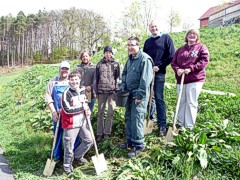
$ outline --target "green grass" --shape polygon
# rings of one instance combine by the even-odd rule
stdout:
[[[213,57],[207,69],[207,81],[203,88],[237,93],[236,97],[212,95],[213,94],[201,93],[199,100],[199,111],[195,131],[185,131],[174,139],[175,147],[167,147],[164,143],[164,138],[160,138],[156,136],[157,128],[152,134],[145,136],[146,149],[138,158],[130,160],[127,157],[127,150],[119,150],[118,145],[125,140],[124,121],[124,108],[117,108],[114,116],[113,133],[110,139],[100,142],[99,146],[99,152],[104,154],[107,161],[109,170],[97,177],[92,162],[85,165],[75,167],[73,175],[68,176],[62,172],[62,164],[58,163],[55,168],[54,175],[50,178],[44,178],[42,174],[48,155],[51,150],[52,142],[52,127],[50,113],[44,102],[45,89],[49,79],[58,74],[58,67],[51,67],[47,65],[36,65],[29,69],[14,75],[9,74],[1,76],[0,95],[0,145],[4,150],[4,154],[8,159],[17,180],[68,179],[138,179],[192,179],[195,175],[200,179],[237,179],[240,175],[240,137],[239,133],[240,123],[239,108],[240,110],[239,81],[238,75],[239,60],[234,59],[234,55],[228,46],[223,47],[229,52],[223,58],[218,60],[218,54],[214,54],[215,50],[211,49]],[[165,98],[167,109],[167,121],[171,126],[176,105],[176,89],[165,87]],[[227,32],[233,29],[226,28],[218,35],[216,31],[219,29],[203,29],[202,38],[210,47],[211,39],[218,39]],[[125,46],[116,42],[112,44],[118,51],[115,56],[119,61],[126,60],[126,51]],[[199,150],[202,148],[206,151],[208,164],[207,168],[202,168],[199,159]],[[175,78],[172,70],[168,66],[167,73],[167,82],[175,83]],[[94,131],[96,132],[97,103],[96,105],[92,120]],[[182,44],[181,37],[185,33],[172,35],[178,45]],[[100,52],[92,58],[95,63],[104,55]],[[86,156],[91,162],[91,156],[95,155],[93,147]],[[210,34],[215,34],[208,42],[204,37]],[[71,64],[72,70],[78,62],[74,60]],[[235,30],[231,33],[235,38]],[[225,60],[231,56],[231,61]],[[227,118],[228,124],[224,124]],[[211,48],[218,48],[213,45]],[[191,151],[192,155],[188,155]]]

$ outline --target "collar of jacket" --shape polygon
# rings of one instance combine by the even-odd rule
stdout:
[[[93,65],[92,64],[90,61],[88,64],[81,63],[80,65],[81,67]]]
[[[155,38],[160,37],[164,34],[161,32],[156,36],[152,36],[154,35],[150,34],[150,38]]]
[[[131,56],[129,56],[130,60],[134,60],[139,58],[142,52],[142,49],[139,49],[139,50],[136,55],[136,56],[129,55]]]
[[[85,87],[76,88],[73,86],[71,84],[69,88],[73,91],[77,92],[79,94],[86,89],[85,88]]]
[[[110,61],[109,61],[104,57],[102,60],[102,62],[107,63],[107,62],[114,62],[114,58],[111,58]]]

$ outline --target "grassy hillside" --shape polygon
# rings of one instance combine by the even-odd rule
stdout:
[[[201,93],[199,101],[199,112],[197,120],[196,127],[193,131],[185,131],[180,135],[176,136],[173,147],[169,147],[164,144],[164,138],[160,138],[155,135],[157,129],[151,134],[146,137],[146,150],[138,158],[130,160],[127,157],[127,151],[120,150],[117,146],[124,141],[125,136],[124,127],[124,108],[117,108],[114,116],[113,133],[109,140],[102,141],[99,145],[99,151],[104,154],[108,162],[109,171],[105,172],[100,176],[96,176],[92,163],[75,168],[74,173],[67,178],[74,179],[168,179],[191,179],[194,177],[201,179],[238,179],[240,176],[240,136],[239,132],[240,124],[239,108],[240,110],[239,69],[239,40],[240,26],[232,26],[234,27],[214,28],[207,28],[201,29],[201,39],[209,48],[211,55],[211,61],[207,70],[208,76],[207,81],[204,87],[213,90],[220,90],[237,93],[237,97],[210,95],[212,94]],[[44,97],[46,85],[50,78],[58,74],[58,67],[53,67],[42,65],[35,65],[30,69],[11,79],[1,79],[0,94],[0,146],[3,148],[13,170],[17,180],[35,179],[44,179],[42,174],[52,143],[52,129],[50,113],[44,102]],[[171,126],[176,104],[176,92],[175,88],[166,88],[165,94],[167,107],[167,121]],[[127,56],[125,40],[118,40],[112,44],[116,50],[115,58],[121,61],[126,60]],[[55,169],[54,176],[48,179],[66,179],[67,175],[63,173],[61,164],[57,164]],[[182,46],[183,42],[184,33],[175,33],[170,35],[172,36],[176,47]],[[168,72],[167,81],[173,83],[175,82],[172,71],[169,67]],[[96,62],[104,55],[100,52],[93,57],[93,61]],[[92,123],[95,130],[96,128],[96,106]],[[87,155],[88,159],[95,154],[93,148]],[[75,61],[71,65],[72,69],[79,62]],[[141,37],[143,42],[148,37]]]

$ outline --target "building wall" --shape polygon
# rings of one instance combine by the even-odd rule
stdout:
[[[232,21],[230,20],[236,18],[240,16],[240,4],[236,4],[236,5],[230,7],[217,12],[209,16],[209,21],[208,26],[213,27],[221,26],[225,24],[228,21]]]
[[[203,26],[208,26],[208,18],[204,18],[206,19],[201,19],[200,22],[200,28],[205,27]]]

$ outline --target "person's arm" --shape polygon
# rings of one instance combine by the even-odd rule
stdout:
[[[124,68],[122,74],[122,79],[121,84],[119,88],[119,90],[123,91],[126,90],[126,85],[127,87],[126,83],[127,71],[127,66],[128,60],[124,66]]]
[[[50,80],[47,85],[45,96],[45,101],[52,115],[52,119],[55,121],[57,121],[58,117],[58,113],[55,108],[54,105],[54,101],[52,97],[52,93],[54,85],[54,80],[55,82],[56,78],[54,78]]]
[[[210,56],[209,53],[209,52],[208,48],[204,45],[202,43],[202,47],[200,49],[199,53],[199,57],[198,57],[196,62],[191,64],[190,66],[191,72],[198,71],[200,71],[204,69],[208,65]]]
[[[96,66],[94,77],[94,80],[95,78],[93,85],[94,91],[97,95],[98,91],[98,88],[97,90],[99,78],[99,62]]]
[[[136,92],[135,98],[137,99],[135,100],[142,100],[145,96],[146,98],[146,94],[149,86],[152,80],[153,76],[152,62],[149,56],[148,58],[150,59],[146,59],[145,61],[142,61],[141,78],[140,79],[139,87]]]
[[[175,52],[174,44],[172,38],[168,35],[166,35],[166,38],[164,44],[165,48],[164,55],[165,58],[160,62],[162,63],[158,65],[159,69],[164,68],[166,68],[171,62],[174,56]]]

